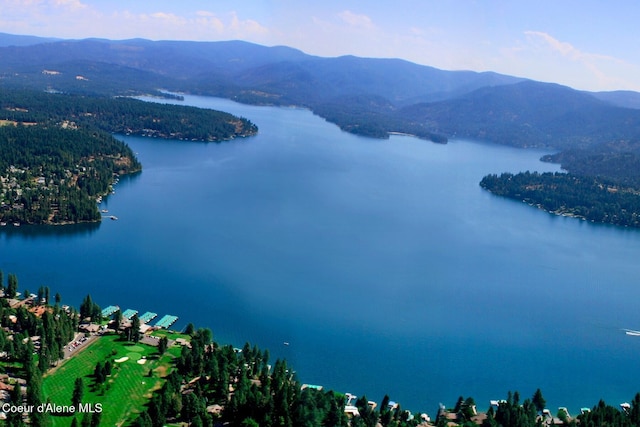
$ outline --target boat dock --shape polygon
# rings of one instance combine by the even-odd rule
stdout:
[[[165,315],[152,326],[154,327],[168,329],[178,320],[178,316],[170,315]],[[141,324],[148,324],[159,316],[158,314],[153,312],[148,311],[141,315],[138,316]],[[121,310],[119,306],[115,305],[111,305],[102,310],[102,316],[106,318]],[[127,309],[122,312],[122,317],[128,321],[130,321],[132,317],[139,314],[139,311],[134,309]]]
[[[139,317],[141,322],[141,323],[145,324],[148,323],[157,317],[157,313],[149,312],[145,312],[144,314]]]
[[[172,325],[178,320],[178,316],[169,315],[165,315],[157,322],[156,322],[154,326],[167,329],[168,328]]]
[[[108,317],[120,310],[119,306],[115,306],[111,305],[102,310],[102,313],[101,313],[103,317]]]
[[[123,312],[122,316],[127,319],[130,320],[133,316],[138,314],[138,311],[133,309],[128,309]]]

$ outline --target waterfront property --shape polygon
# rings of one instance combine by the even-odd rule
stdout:
[[[108,317],[120,310],[119,306],[109,305],[111,306],[109,306],[102,310],[102,316],[104,317]]]
[[[145,312],[144,314],[139,317],[141,323],[145,324],[148,323],[157,317],[157,314],[152,312]]]
[[[181,317],[171,328],[181,329],[183,320],[212,329],[218,341],[238,346],[248,341],[270,349],[272,357],[294,361],[301,381],[336,390],[366,391],[367,396],[378,399],[388,392],[406,408],[435,409],[440,401],[454,402],[462,392],[483,403],[516,388],[526,392],[541,387],[550,406],[566,405],[573,415],[588,402],[629,400],[640,382],[640,340],[619,329],[640,330],[639,288],[635,283],[640,275],[640,233],[551,215],[489,194],[477,185],[488,172],[555,171],[559,167],[537,161],[545,153],[457,140],[443,146],[397,135],[380,142],[344,133],[305,110],[238,105],[231,102],[185,96],[201,106],[231,111],[260,123],[261,133],[254,138],[227,144],[203,144],[124,137],[145,166],[145,173],[121,179],[117,195],[105,198],[103,207],[127,221],[107,221],[64,228],[0,227],[4,262],[26,283],[45,283],[71,302],[79,302],[89,291],[96,302],[117,299],[118,304]],[[456,310],[447,303],[455,294]]]
[[[170,315],[165,315],[152,326],[147,324],[158,316],[157,313],[147,311],[143,315],[139,316],[140,324],[145,326],[144,330],[141,330],[141,332],[147,331],[150,327],[168,329],[179,319],[178,316]],[[124,322],[128,325],[132,318],[140,312],[134,309],[126,309],[122,314]],[[102,310],[102,317],[109,317],[121,309],[116,305],[111,305]]]
[[[160,320],[156,322],[154,326],[157,327],[167,329],[173,325],[178,319],[178,317],[177,316],[169,315],[164,315]]]
[[[123,317],[129,320],[134,316],[138,314],[138,311],[133,309],[128,309],[124,311],[122,315]]]

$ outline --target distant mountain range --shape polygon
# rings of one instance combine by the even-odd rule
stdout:
[[[303,106],[350,132],[375,137],[387,138],[390,132],[403,132],[440,142],[452,137],[466,137],[523,147],[546,147],[558,151],[571,150],[572,156],[559,156],[556,160],[578,159],[595,152],[624,153],[628,164],[628,156],[640,156],[640,93],[626,91],[593,93],[491,72],[446,71],[397,59],[377,59],[349,56],[326,58],[308,55],[290,47],[267,47],[240,41],[212,42],[154,41],[139,39],[116,41],[98,39],[62,40],[0,34],[0,86],[99,95],[159,94],[158,89],[224,97],[247,103]],[[589,170],[598,175],[598,162],[591,159]],[[564,167],[572,169],[571,160]],[[608,156],[608,171],[612,156]]]

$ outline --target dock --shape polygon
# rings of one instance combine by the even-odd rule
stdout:
[[[108,317],[112,315],[116,312],[120,310],[119,306],[115,306],[111,305],[102,310],[102,317]]]
[[[163,328],[167,329],[168,328],[172,325],[178,320],[178,316],[168,315],[164,315],[159,321],[155,323],[155,327]]]
[[[157,317],[157,313],[149,312],[145,312],[144,314],[139,317],[140,321],[144,324],[148,323]]]
[[[138,311],[133,309],[128,309],[123,312],[122,316],[127,319],[130,320],[133,316],[138,314]]]

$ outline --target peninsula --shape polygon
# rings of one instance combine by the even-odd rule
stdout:
[[[194,141],[217,142],[257,134],[257,127],[250,121],[221,112],[190,107],[157,104],[126,98],[95,97],[19,90],[0,90],[0,226],[27,224],[66,224],[100,221],[101,217],[96,202],[112,191],[112,186],[119,175],[130,174],[140,171],[142,167],[129,147],[111,134],[116,133]]]
[[[621,226],[640,228],[640,201],[638,188],[620,184],[614,181],[597,177],[579,176],[568,173],[551,173],[524,172],[516,174],[506,173],[499,175],[494,174],[485,176],[479,185],[494,194],[508,198],[522,201],[554,214]]]

